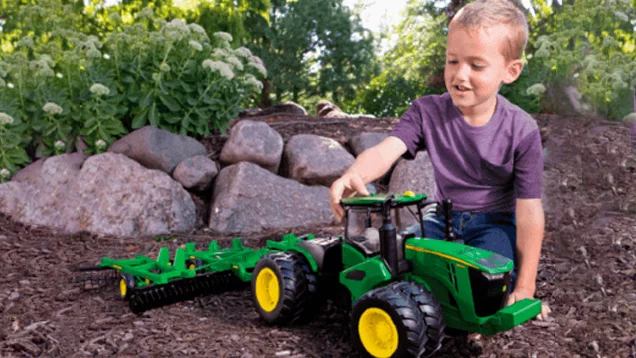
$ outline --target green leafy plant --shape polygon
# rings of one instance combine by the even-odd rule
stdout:
[[[208,135],[213,130],[226,131],[230,119],[235,118],[242,107],[252,104],[262,89],[267,72],[261,60],[244,47],[232,48],[232,35],[221,31],[210,36],[201,26],[178,19],[167,21],[157,17],[150,7],[134,13],[118,13],[96,8],[84,17],[78,17],[74,8],[62,4],[62,0],[48,0],[22,7],[7,23],[7,28],[15,30],[6,37],[14,40],[2,42],[3,50],[0,56],[0,107],[14,119],[15,125],[4,126],[4,140],[0,141],[1,165],[12,173],[32,158],[72,151],[79,136],[87,144],[89,153],[104,152],[112,142],[130,131],[146,125],[151,125],[177,133],[194,136]],[[26,155],[16,154],[16,142]],[[28,16],[37,18],[39,22],[29,23]],[[29,36],[15,36],[21,32]]]
[[[22,147],[23,140],[19,133],[20,125],[13,117],[6,113],[0,111],[0,183],[5,182],[16,171],[17,171],[20,165],[28,163],[30,160]]]

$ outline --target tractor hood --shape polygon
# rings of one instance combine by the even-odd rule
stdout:
[[[462,264],[473,268],[488,274],[500,274],[510,272],[514,267],[513,261],[501,255],[484,250],[453,242],[433,239],[420,238],[407,239],[405,247],[406,251],[406,257],[410,256],[409,253],[424,253],[428,255],[432,255]]]

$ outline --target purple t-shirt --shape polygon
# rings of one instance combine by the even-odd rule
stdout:
[[[479,127],[472,126],[465,121],[460,111],[453,103],[449,93],[441,95],[423,96],[414,101],[409,109],[403,115],[391,134],[404,142],[407,148],[404,158],[412,160],[418,150],[427,150],[431,159],[437,187],[436,200],[448,198],[453,199],[453,209],[459,211],[484,212],[515,212],[515,198],[541,198],[542,186],[543,159],[540,133],[535,120],[523,110],[511,103],[501,95],[497,95],[497,105],[493,116],[488,123]]]

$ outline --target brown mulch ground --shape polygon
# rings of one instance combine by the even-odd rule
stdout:
[[[148,238],[129,241],[114,237],[100,238],[87,234],[61,235],[47,229],[26,227],[0,215],[0,263],[3,274],[0,278],[0,357],[49,356],[54,357],[110,356],[127,357],[347,357],[354,356],[349,339],[347,312],[328,306],[311,322],[291,327],[268,327],[260,320],[251,303],[249,291],[228,292],[133,315],[118,297],[116,286],[85,290],[72,283],[72,267],[97,263],[101,257],[131,257],[137,254],[156,255],[161,246],[175,247],[187,241],[195,241],[200,247],[213,238],[228,246],[229,237],[213,237],[204,229],[163,242]],[[438,357],[636,357],[636,162],[629,150],[629,134],[625,127],[592,119],[545,116],[536,117],[543,130],[546,151],[545,200],[547,229],[539,272],[537,296],[550,305],[554,313],[548,321],[532,321],[514,329],[470,344],[460,338],[449,338]],[[297,133],[312,133],[331,137],[343,143],[353,134],[363,131],[387,131],[396,121],[392,119],[347,120],[276,115],[250,119],[267,121],[287,139]],[[203,140],[212,157],[216,157],[227,137],[216,135]],[[272,232],[244,238],[249,246],[256,247],[269,238],[278,238],[282,232]],[[341,227],[306,229],[317,234],[338,234]],[[197,198],[203,208],[206,204],[205,192]]]

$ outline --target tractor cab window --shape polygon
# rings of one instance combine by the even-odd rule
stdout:
[[[352,208],[348,210],[345,229],[345,240],[362,250],[366,255],[373,255],[379,253],[380,249],[380,237],[379,230],[383,222],[382,213],[378,210],[371,210],[367,208]],[[396,220],[399,216],[398,209],[391,209],[391,216],[393,225],[396,225]]]

